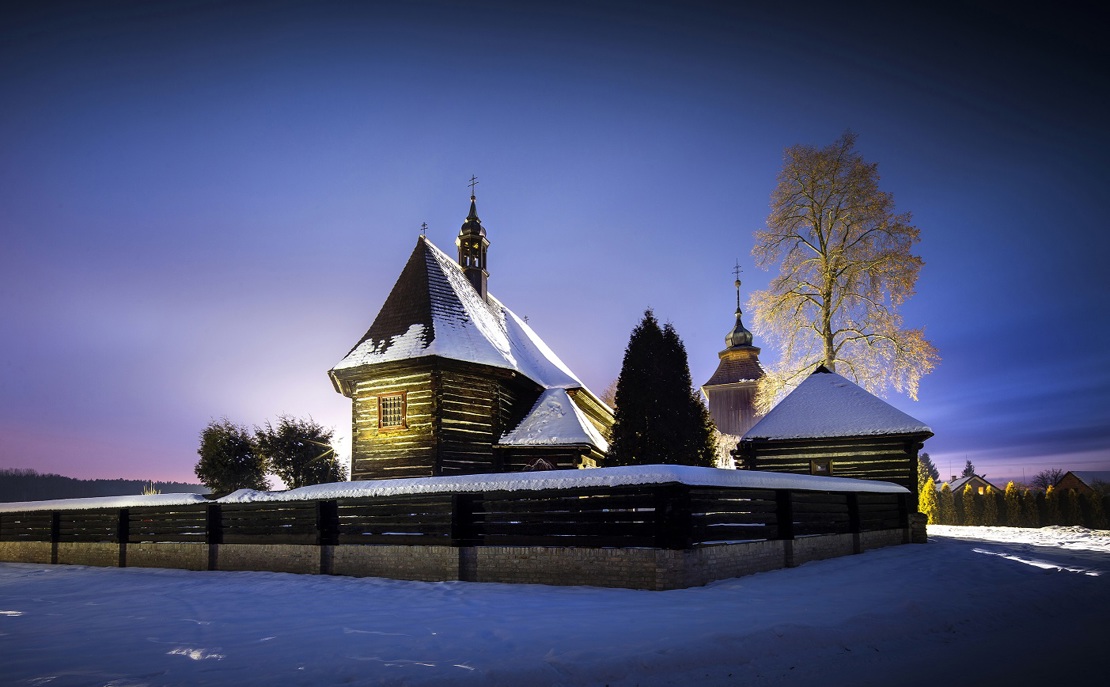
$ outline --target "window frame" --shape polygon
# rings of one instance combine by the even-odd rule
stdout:
[[[403,391],[380,394],[377,396],[378,406],[378,427],[379,431],[394,431],[407,429],[407,392]],[[393,424],[386,424],[386,402],[394,399],[400,399],[400,414],[399,423]]]
[[[831,458],[826,458],[824,459],[814,459],[810,461],[810,474],[818,476],[833,476],[833,462]],[[823,467],[823,470],[819,470],[818,467]]]

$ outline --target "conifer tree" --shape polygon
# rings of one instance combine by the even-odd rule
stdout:
[[[1062,499],[1061,511],[1062,520],[1061,524],[1071,526],[1082,525],[1082,516],[1078,492],[1073,489],[1065,489]]]
[[[1031,490],[1025,489],[1022,493],[1022,526],[1025,527],[1035,528],[1041,525],[1037,500],[1037,494]]]
[[[712,432],[713,426],[705,406],[693,390],[685,348],[671,324],[661,328],[652,311],[648,310],[641,321],[632,331],[617,382],[615,418],[607,461],[610,466],[653,464],[681,464],[713,466],[715,462],[715,449]]]
[[[1103,508],[1103,496],[1097,492],[1090,492],[1082,496],[1082,504],[1084,512],[1084,525],[1092,529],[1106,529],[1108,524],[1105,512]]]
[[[971,484],[966,484],[963,490],[963,499],[965,514],[964,522],[962,524],[969,526],[978,526],[982,524],[982,514],[983,506],[981,497]]]
[[[931,478],[935,485],[939,478],[939,471],[932,461],[928,453],[923,451],[918,458],[918,489],[920,491],[927,480]]]
[[[950,485],[946,482],[943,484],[938,497],[938,506],[939,520],[940,524],[949,525],[953,525],[957,524],[954,498]]]
[[[998,524],[999,512],[997,498],[997,492],[989,485],[982,497],[982,502],[983,506],[980,524],[986,526],[994,526]]]
[[[953,514],[953,525],[964,526],[968,524],[967,519],[965,496],[965,491],[957,489],[952,492],[954,505]]]
[[[1043,524],[1048,525],[1057,525],[1061,524],[1061,510],[1059,502],[1059,495],[1054,486],[1049,485],[1044,493],[1044,516],[1042,520]]]
[[[1002,524],[1013,527],[1019,527],[1023,526],[1022,508],[1022,500],[1020,492],[1015,483],[1011,480],[1007,484],[1004,492],[1005,516],[1002,520]]]
[[[940,524],[939,509],[937,494],[935,483],[930,476],[921,489],[919,496],[919,511],[926,515],[928,524]]]
[[[972,462],[969,458],[966,462],[960,477],[971,477],[975,476],[975,469]]]

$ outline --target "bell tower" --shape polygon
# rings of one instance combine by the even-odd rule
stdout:
[[[755,400],[757,383],[765,374],[758,358],[761,349],[754,346],[752,333],[743,326],[740,302],[740,267],[738,263],[734,270],[736,277],[734,284],[737,292],[737,301],[734,326],[725,337],[726,348],[718,353],[720,363],[712,377],[701,388],[707,399],[709,412],[719,431],[725,434],[741,436],[759,419],[755,409]]]
[[[471,202],[469,214],[461,227],[456,243],[458,250],[458,261],[465,275],[483,300],[487,300],[487,283],[488,279],[487,260],[487,253],[489,242],[486,236],[486,231],[477,215],[476,208],[476,198],[474,194],[474,187],[478,182],[476,177],[472,176],[470,180],[471,194]]]

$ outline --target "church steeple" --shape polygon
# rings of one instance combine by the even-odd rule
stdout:
[[[487,297],[487,282],[488,278],[487,263],[487,253],[489,242],[476,210],[476,199],[473,189],[478,182],[476,177],[472,176],[470,181],[471,193],[471,202],[469,214],[460,229],[459,235],[456,239],[456,244],[458,248],[458,261],[468,279],[484,301]]]
[[[735,269],[736,279],[734,283],[737,293],[737,304],[735,314],[735,325],[726,336],[726,349],[731,349],[745,346],[752,347],[753,337],[751,332],[745,328],[742,322],[742,311],[740,303],[740,293],[741,281],[739,278],[740,268],[738,263]]]
[[[725,434],[742,436],[758,419],[754,403],[759,379],[766,375],[759,361],[760,349],[754,346],[752,333],[743,326],[740,302],[740,267],[738,263],[734,269],[737,298],[734,326],[725,337],[726,348],[718,353],[720,362],[712,377],[701,388],[707,399],[709,412],[718,430]]]

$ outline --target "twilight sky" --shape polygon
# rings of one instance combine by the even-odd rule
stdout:
[[[878,163],[882,186],[921,229],[924,270],[903,315],[939,348],[942,364],[922,382],[918,403],[894,394],[887,400],[934,428],[926,447],[944,476],[959,472],[968,458],[996,484],[1044,469],[1110,470],[1110,386],[1106,220],[1108,52],[1093,15],[1013,14],[1009,3],[854,3],[850,10],[807,1],[771,10],[771,3],[415,2],[5,2],[0,15],[0,465],[75,476],[193,481],[199,432],[222,415],[250,427],[287,412],[335,427],[342,457],[349,456],[351,402],[333,391],[326,373],[367,330],[427,222],[429,238],[448,253],[469,206],[467,178],[478,175],[478,211],[490,236],[490,291],[523,317],[598,394],[616,377],[629,333],[647,307],[674,324],[686,345],[695,384],[710,378],[733,318],[732,265],[744,263],[744,297],[772,278],[752,264],[753,231],[762,228],[784,148],[798,142],[825,147],[850,127],[866,160]],[[767,364],[777,355],[755,332]]]

